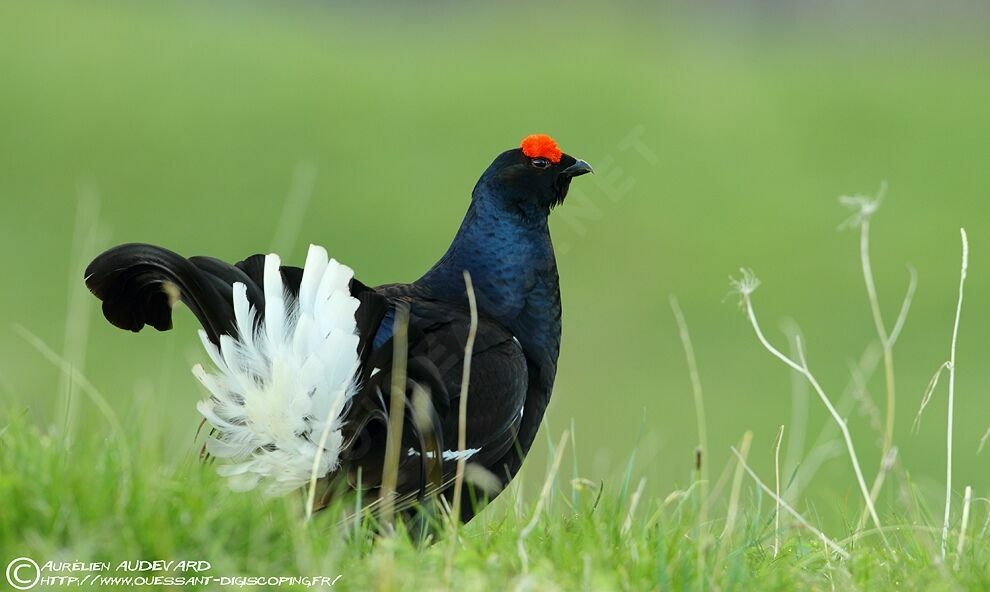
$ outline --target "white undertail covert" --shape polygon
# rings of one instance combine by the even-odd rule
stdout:
[[[297,300],[284,289],[278,255],[266,255],[264,270],[264,320],[255,327],[256,310],[249,304],[245,284],[233,284],[233,301],[238,337],[223,335],[217,348],[201,330],[201,339],[216,368],[212,373],[197,364],[192,371],[211,395],[196,406],[213,430],[206,451],[225,462],[217,471],[228,478],[231,489],[249,490],[262,485],[267,494],[279,495],[307,484],[315,467],[320,478],[338,467],[342,438],[340,431],[347,406],[357,389],[356,378],[360,363],[355,316],[359,303],[348,290],[353,270],[328,257],[325,248],[310,245]]]

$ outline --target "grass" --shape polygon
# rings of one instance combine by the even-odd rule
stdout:
[[[96,387],[39,338],[21,328],[22,336],[103,414],[103,427],[69,435],[63,422],[38,425],[13,399],[2,402],[9,412],[0,432],[0,519],[5,526],[0,553],[6,558],[26,556],[45,561],[119,562],[129,560],[207,560],[211,565],[203,574],[157,569],[133,573],[104,568],[99,576],[114,577],[228,578],[323,577],[338,589],[423,590],[608,590],[683,589],[714,590],[983,589],[990,584],[990,502],[973,509],[973,487],[966,485],[958,520],[950,513],[952,444],[950,423],[945,515],[941,529],[910,478],[901,474],[895,482],[901,504],[890,504],[881,520],[858,463],[848,424],[810,370],[801,338],[793,359],[774,347],[763,334],[751,299],[760,283],[750,271],[732,282],[760,345],[807,381],[829,411],[844,440],[873,528],[853,519],[860,503],[844,504],[848,519],[841,530],[816,526],[815,506],[785,499],[790,483],[781,487],[780,454],[785,428],[781,425],[773,442],[774,488],[769,487],[748,463],[755,437],[747,430],[713,487],[701,446],[691,486],[662,496],[645,495],[645,476],[634,490],[628,486],[636,455],[631,456],[624,479],[597,483],[578,473],[576,461],[569,479],[560,473],[571,435],[567,430],[550,449],[551,462],[538,495],[527,500],[518,479],[494,505],[465,527],[441,519],[437,536],[425,544],[385,513],[374,517],[360,511],[360,500],[338,500],[322,512],[310,517],[311,491],[276,499],[230,491],[209,464],[200,463],[192,441],[178,460],[168,460],[164,450],[182,443],[154,429],[148,410],[132,409],[126,426]],[[670,299],[687,359],[701,442],[705,442],[704,394],[687,322],[676,299]],[[962,292],[969,255],[963,232],[963,261],[949,367],[950,406]],[[210,589],[216,585],[192,579],[183,581],[181,589]],[[287,579],[287,589],[310,589],[311,584]],[[875,426],[883,448],[886,425],[879,420]],[[922,404],[928,404],[936,383],[934,378]],[[47,571],[46,576],[94,574]]]
[[[947,440],[946,445],[946,485],[944,519],[941,542],[941,556],[945,559],[951,513],[951,502],[953,494],[952,482],[953,478],[953,446],[954,432],[953,428],[956,361],[956,351],[964,294],[964,288],[968,267],[968,258],[969,248],[967,235],[964,229],[960,229],[962,245],[962,261],[960,275],[958,300],[955,313],[948,366],[949,373],[948,384]],[[968,502],[963,521],[965,523],[968,516]],[[968,501],[970,489],[967,485],[966,495]]]
[[[939,528],[909,523],[903,514],[884,517],[892,552],[882,545],[876,531],[830,533],[832,543],[786,503],[776,558],[773,491],[745,477],[732,488],[733,514],[727,514],[726,499],[713,500],[707,523],[696,521],[703,507],[698,484],[662,498],[620,496],[616,482],[589,487],[586,482],[551,470],[540,498],[516,503],[517,489],[458,532],[456,553],[448,555],[446,543],[420,548],[399,525],[395,536],[376,541],[367,523],[338,527],[339,518],[352,508],[336,505],[305,522],[303,495],[273,500],[229,492],[225,483],[191,454],[179,462],[162,461],[162,451],[176,442],[136,429],[126,435],[129,448],[141,452],[129,464],[111,438],[88,437],[65,447],[56,436],[31,424],[22,413],[7,422],[0,437],[2,552],[6,558],[25,555],[39,559],[119,562],[128,559],[207,559],[213,576],[342,576],[335,589],[574,590],[718,589],[723,590],[930,590],[985,589],[990,583],[990,544],[985,531],[986,505],[974,507],[972,525],[955,525],[951,534],[960,543],[943,563],[933,551]],[[120,483],[130,482],[127,498],[120,503]],[[553,467],[558,468],[564,448],[562,441]]]

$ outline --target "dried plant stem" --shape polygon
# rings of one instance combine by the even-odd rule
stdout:
[[[990,429],[989,427],[980,439],[977,452],[981,452],[985,445],[988,439],[990,439]]]
[[[869,252],[869,237],[870,221],[867,217],[860,226],[860,252],[861,264],[874,324],[883,349],[883,356],[885,372],[886,394],[886,418],[883,436],[882,457],[892,444],[892,437],[894,425],[894,416],[896,400],[891,339],[886,330],[883,320],[873,274]]]
[[[985,517],[983,525],[980,530],[979,534],[979,538],[985,538],[990,530],[990,507],[988,507],[987,513]],[[983,501],[990,506],[990,498],[983,497],[979,498],[975,498],[979,501]]]
[[[702,466],[700,471],[702,475],[702,491],[706,490],[708,478],[707,459],[708,452],[707,441],[707,426],[703,396],[703,392],[700,377],[693,345],[684,315],[675,296],[671,295],[670,300],[671,307],[679,330],[679,334],[685,354],[692,388],[692,392],[695,408],[699,446],[702,456]]]
[[[925,410],[930,402],[934,392],[937,386],[943,370],[947,369],[951,364],[947,361],[940,365],[930,380],[924,394],[913,424],[912,428],[915,432],[919,432],[922,417]]]
[[[745,452],[741,452],[733,447],[730,450],[735,454],[739,461],[740,465],[754,480],[761,489],[770,496],[805,528],[820,538],[826,545],[844,559],[849,559],[849,553],[839,545],[805,519],[805,518],[764,483],[747,464],[745,460]]]
[[[752,304],[751,295],[754,285],[748,289],[740,290],[745,308],[746,314],[760,343],[775,357],[791,368],[804,376],[825,406],[842,433],[854,472],[860,489],[872,520],[885,544],[890,548],[889,542],[883,533],[881,524],[866,484],[846,421],[841,417],[829,398],[807,366],[807,362],[799,343],[800,363],[796,362],[776,349],[766,338],[761,329]],[[755,278],[750,277],[754,283]]]
[[[314,510],[316,489],[318,480],[323,476],[319,474],[319,468],[323,458],[325,451],[326,444],[333,427],[333,419],[337,416],[341,403],[338,398],[329,408],[326,417],[324,418],[325,426],[321,433],[315,457],[311,468],[311,472],[309,484],[307,488],[307,500],[305,514],[305,522],[311,520]]]
[[[381,493],[382,506],[381,519],[384,528],[392,528],[398,468],[404,419],[407,358],[408,344],[408,329],[409,309],[405,306],[396,307],[395,332],[393,339],[393,357],[392,380],[390,387],[390,396],[386,448],[383,470]]]
[[[806,382],[800,374],[791,372],[789,377],[791,386],[791,416],[788,423],[791,427],[789,431],[788,444],[782,467],[785,473],[794,475],[791,484],[799,490],[801,478],[800,470],[804,465],[803,458],[807,436],[808,420],[810,393]],[[781,329],[788,339],[789,353],[792,356],[796,355],[796,342],[801,334],[800,328],[793,319],[785,319],[781,325]]]
[[[734,473],[730,494],[729,504],[726,517],[725,525],[721,534],[719,548],[712,570],[713,577],[719,573],[730,544],[738,512],[739,502],[745,459],[748,455],[752,437],[752,431],[746,431],[741,440],[739,449],[742,453],[736,453],[740,460]],[[732,451],[737,451],[733,446]]]
[[[956,360],[956,347],[964,294],[964,288],[968,266],[968,238],[964,228],[960,228],[960,232],[962,247],[961,266],[958,297],[954,321],[950,350],[948,388],[947,438],[946,453],[946,481],[945,504],[941,545],[941,557],[945,559],[951,507],[953,431]]]
[[[471,277],[469,272],[465,270],[463,274],[470,310],[470,326],[465,348],[460,392],[458,426],[458,456],[452,505],[453,529],[456,534],[459,521],[463,488],[464,474],[466,466],[466,456],[462,453],[467,449],[466,440],[467,405],[471,368],[471,362],[478,323],[478,314],[475,294]]]
[[[887,182],[882,182],[875,196],[843,196],[838,199],[842,204],[856,211],[842,226],[858,226],[860,230],[860,261],[874,325],[880,342],[883,354],[886,394],[886,408],[882,431],[881,468],[878,472],[870,489],[867,511],[875,504],[885,479],[885,472],[882,467],[892,448],[896,413],[896,393],[893,357],[893,347],[904,325],[917,285],[917,276],[913,268],[909,268],[910,281],[897,318],[892,329],[888,332],[883,319],[871,264],[869,246],[871,217],[879,208],[887,190]],[[865,523],[867,512],[863,511],[856,530],[861,529]]]
[[[965,547],[966,535],[968,527],[972,497],[972,487],[967,485],[964,492],[963,509],[959,538],[956,551],[956,558],[954,566],[954,570],[960,570],[962,555]]]
[[[88,290],[79,280],[87,263],[106,241],[109,233],[100,222],[99,194],[95,185],[89,181],[81,181],[78,185],[78,202],[71,245],[72,253],[69,264],[68,291],[65,328],[61,357],[72,367],[83,371],[85,364],[91,309]],[[68,447],[72,441],[78,426],[78,387],[70,373],[62,372],[59,381],[60,400],[55,424],[61,433],[62,444]]]
[[[453,565],[455,553],[458,547],[458,539],[457,535],[460,522],[460,517],[467,458],[463,454],[466,449],[467,404],[470,381],[471,362],[478,323],[478,316],[476,296],[470,274],[466,269],[463,274],[470,311],[470,327],[465,345],[460,392],[458,423],[458,456],[454,481],[454,489],[450,511],[451,523],[451,534],[447,552],[445,571],[445,590],[449,585],[453,576]]]
[[[19,335],[33,347],[47,360],[58,368],[77,387],[90,398],[92,402],[107,421],[110,432],[117,444],[123,469],[118,490],[118,511],[123,512],[131,493],[132,487],[132,476],[134,468],[132,461],[132,454],[124,428],[113,407],[106,398],[86,377],[83,373],[66,359],[53,350],[39,337],[23,326],[15,324],[13,328]]]
[[[775,484],[775,494],[776,502],[773,553],[774,559],[778,556],[780,545],[780,499],[780,449],[784,432],[784,425],[780,425],[774,448]]]
[[[560,440],[556,448],[556,453],[548,473],[532,516],[530,520],[520,533],[517,543],[517,548],[523,567],[523,573],[528,572],[528,555],[525,549],[525,541],[535,528],[538,522],[548,498],[561,463],[564,451],[570,434],[566,430],[562,435]]]
[[[633,523],[633,519],[646,483],[646,477],[641,478],[635,491],[630,499],[630,503],[626,518],[621,529],[621,533],[625,535],[630,531]]]
[[[881,467],[884,459],[888,457],[893,444],[893,436],[895,424],[896,394],[893,354],[893,347],[902,329],[911,305],[917,285],[917,275],[913,268],[909,268],[910,277],[909,284],[893,329],[888,334],[882,315],[871,263],[869,248],[870,218],[866,215],[860,225],[860,253],[861,265],[873,320],[883,353],[886,394],[886,405],[881,454]],[[877,474],[870,491],[871,502],[875,503],[884,482],[885,473],[881,468]],[[866,511],[860,517],[858,529],[865,525]]]
[[[709,486],[709,472],[708,468],[709,460],[707,438],[707,424],[704,405],[703,394],[695,353],[686,320],[675,296],[670,294],[670,303],[679,331],[679,335],[685,355],[691,383],[696,416],[698,439],[698,453],[700,462],[697,463],[700,483],[700,502],[698,516],[697,568],[699,574],[705,574],[705,552],[707,544],[707,534],[704,529],[707,521]],[[701,575],[699,579],[699,587],[703,588],[705,578]]]
[[[785,499],[796,499],[808,485],[822,463],[835,455],[833,448],[839,443],[833,439],[834,422],[826,422],[819,430],[809,449],[809,454],[800,462],[792,485],[785,490]],[[854,370],[835,405],[840,414],[847,415],[857,400],[855,392],[859,385],[869,381],[880,362],[881,355],[879,345],[872,343],[867,346],[854,364]],[[797,356],[798,349],[796,343],[792,348],[793,356]],[[798,373],[791,373],[797,376],[806,384],[803,376]],[[785,472],[789,472],[788,466],[785,462]],[[788,458],[792,454],[788,449]]]
[[[297,161],[293,169],[290,187],[283,202],[281,214],[278,221],[271,246],[271,252],[286,255],[290,253],[295,244],[303,222],[306,216],[306,211],[313,195],[317,177],[318,168],[316,163],[310,159],[302,159]]]

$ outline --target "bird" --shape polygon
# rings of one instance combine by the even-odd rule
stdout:
[[[172,310],[181,302],[200,323],[199,336],[210,362],[192,369],[207,394],[196,406],[209,430],[203,449],[232,489],[278,496],[321,482],[323,495],[311,502],[317,511],[340,492],[361,492],[364,500],[412,500],[400,509],[440,496],[452,504],[457,463],[463,461],[467,478],[457,517],[465,523],[510,484],[531,448],[551,398],[561,343],[561,304],[558,271],[548,223],[551,211],[565,201],[572,179],[594,171],[587,162],[562,152],[553,137],[534,133],[493,159],[474,186],[465,216],[446,253],[415,282],[367,286],[356,278],[353,269],[330,257],[324,246],[311,245],[302,268],[283,264],[278,254],[253,255],[233,264],[208,256],[185,257],[162,247],[137,243],[119,244],[96,257],[85,270],[85,284],[102,303],[102,312],[111,325],[137,333],[147,325],[161,332],[172,328]],[[390,445],[396,452],[392,482],[388,482],[385,464]],[[398,413],[392,425],[402,426],[398,446],[389,442],[389,422]],[[468,341],[472,344],[466,393],[461,392]],[[461,397],[466,397],[466,425],[460,425]]]

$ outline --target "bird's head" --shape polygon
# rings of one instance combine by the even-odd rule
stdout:
[[[482,176],[475,191],[475,198],[495,200],[500,206],[527,214],[533,213],[546,215],[550,209],[564,201],[572,178],[594,171],[587,162],[563,153],[551,137],[543,134],[533,134],[523,139],[520,147],[503,152],[495,159]]]

